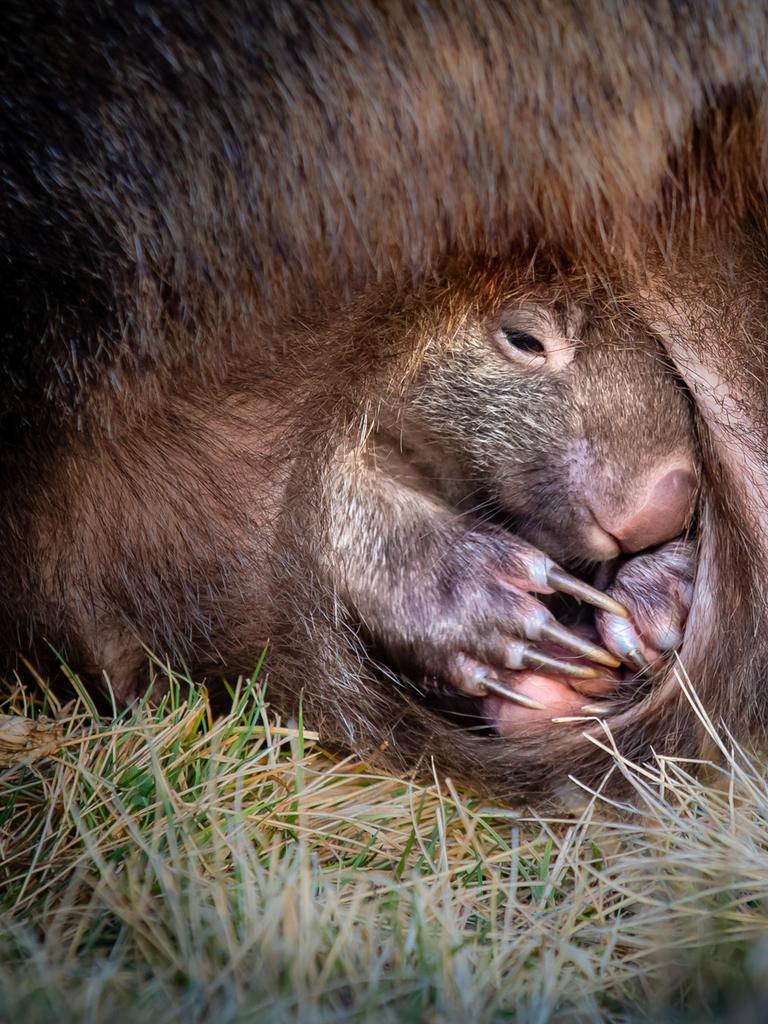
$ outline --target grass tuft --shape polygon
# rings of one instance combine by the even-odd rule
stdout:
[[[146,700],[110,718],[101,717],[71,673],[74,699],[64,708],[44,685],[35,694],[18,686],[7,695],[0,724],[0,1021],[39,1022],[276,1022],[599,1021],[764,1019],[768,996],[768,791],[762,770],[707,722],[723,753],[723,765],[697,778],[690,763],[660,757],[644,765],[615,764],[632,782],[634,797],[622,816],[597,794],[572,821],[529,818],[486,805],[445,778],[424,785],[375,773],[353,758],[333,758],[302,723],[282,723],[271,713],[256,675],[230,689],[230,713],[214,718],[204,689],[192,690],[178,677],[158,708]]]

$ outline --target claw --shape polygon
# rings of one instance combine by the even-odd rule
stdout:
[[[621,604],[602,592],[579,580],[563,570],[554,563],[547,571],[547,583],[555,590],[570,595],[613,614],[626,618],[630,617],[629,611]]]
[[[546,710],[546,705],[515,690],[510,689],[495,681],[485,678],[482,684],[487,691],[495,695],[514,702],[524,707],[535,710]]]
[[[545,655],[530,647],[524,647],[520,657],[522,668],[544,669],[555,674],[569,676],[576,678],[587,679],[598,678],[600,675],[599,671],[591,667],[561,660]]]
[[[550,721],[557,724],[566,723],[583,722],[588,720],[589,718],[600,717],[610,714],[614,709],[613,705],[603,705],[594,704],[590,705],[583,705],[580,710],[581,713],[567,716],[560,716],[551,718]]]
[[[642,671],[650,667],[649,663],[642,653],[639,637],[632,623],[620,618],[618,619],[605,619],[605,625],[612,645],[624,661],[629,663],[635,668]]]
[[[622,663],[619,659],[601,647],[586,640],[555,622],[543,624],[540,629],[540,638],[552,640],[565,648],[583,656],[596,663],[612,668],[617,668]]]
[[[631,665],[640,671],[644,671],[650,668],[650,664],[639,649],[636,648],[629,651],[625,654],[625,661],[629,661]]]
[[[613,706],[609,704],[586,704],[581,707],[581,711],[587,714],[601,716],[610,714],[613,709]]]

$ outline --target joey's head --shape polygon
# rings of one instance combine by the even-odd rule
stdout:
[[[511,529],[558,560],[571,564],[598,562],[659,544],[683,532],[693,509],[697,480],[693,424],[688,398],[656,338],[638,318],[593,294],[564,298],[560,291],[541,289],[524,297],[496,298],[491,310],[478,301],[467,315],[441,335],[439,324],[428,344],[418,378],[406,402],[404,434],[416,460],[431,467],[431,473],[448,501],[481,517],[502,517]]]

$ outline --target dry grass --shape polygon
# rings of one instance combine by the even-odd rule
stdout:
[[[634,806],[620,822],[615,809],[596,796],[577,821],[530,820],[487,806],[442,778],[427,786],[374,774],[353,759],[333,759],[300,724],[281,726],[270,714],[254,679],[237,687],[229,714],[213,720],[203,692],[183,698],[181,683],[158,710],[145,704],[113,718],[99,717],[83,692],[65,709],[49,694],[10,693],[4,711],[37,720],[29,747],[11,737],[15,763],[0,773],[0,834],[3,884],[0,905],[0,1020],[24,1022],[237,1021],[569,1021],[704,1020],[752,1007],[759,1021],[768,951],[768,786],[742,753],[729,750],[717,786],[695,781],[687,764],[661,759],[643,766],[615,765],[633,779]]]

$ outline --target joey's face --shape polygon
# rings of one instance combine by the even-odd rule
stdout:
[[[431,464],[438,466],[439,483],[449,501],[481,518],[500,516],[513,531],[559,560],[572,564],[598,562],[655,545],[682,532],[689,518],[696,489],[693,425],[687,397],[657,340],[637,321],[587,300],[580,303],[529,300],[508,303],[499,312],[469,318],[450,335],[450,342],[428,349],[421,376],[408,404],[413,428],[422,445],[432,450]]]

